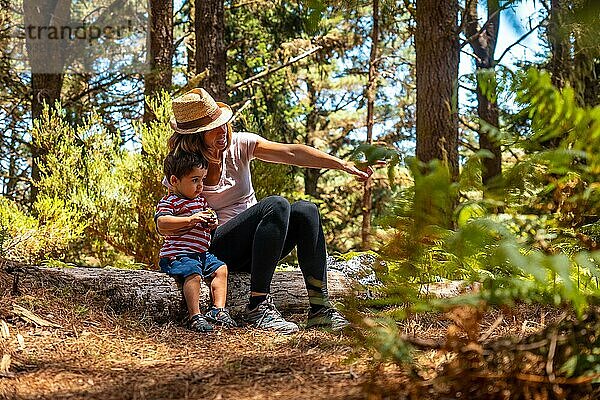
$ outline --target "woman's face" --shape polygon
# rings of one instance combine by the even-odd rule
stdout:
[[[207,147],[220,151],[224,150],[227,146],[227,125],[225,124],[205,132],[204,135],[204,139]]]

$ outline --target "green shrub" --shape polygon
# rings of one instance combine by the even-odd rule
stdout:
[[[64,235],[68,243],[60,257],[84,263],[91,257],[101,265],[154,264],[157,260],[160,238],[154,226],[153,216],[156,203],[166,191],[161,184],[162,174],[162,162],[167,150],[166,143],[171,131],[168,121],[170,105],[168,95],[163,95],[148,101],[158,119],[147,125],[140,123],[133,126],[140,136],[143,151],[127,150],[121,146],[119,135],[106,128],[97,115],[93,115],[77,127],[70,126],[67,122],[63,111],[45,109],[41,118],[35,122],[32,137],[46,153],[40,165],[41,179],[36,183],[39,192],[34,207],[41,224],[49,216],[58,221],[71,220],[75,225],[83,227],[84,235]]]
[[[43,200],[36,204],[40,218],[35,218],[22,211],[17,204],[6,198],[0,198],[0,257],[11,260],[33,264],[47,258],[60,258],[64,257],[66,249],[75,241],[81,238],[85,226],[79,223],[78,215],[74,212],[65,209],[65,203],[59,199],[50,200],[50,199]]]

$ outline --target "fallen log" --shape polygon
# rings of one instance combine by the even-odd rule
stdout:
[[[134,311],[144,319],[157,322],[180,320],[185,316],[185,305],[180,287],[176,283],[174,279],[160,272],[145,270],[130,270],[111,268],[99,268],[77,267],[68,268],[20,265],[9,269],[16,279],[21,278],[20,286],[33,285],[67,289],[73,293],[98,296],[106,300],[106,306],[117,314]],[[271,286],[271,294],[277,307],[282,311],[289,312],[306,310],[308,306],[308,298],[302,273],[297,271],[276,271]],[[328,288],[330,297],[334,300],[340,299],[345,296],[365,294],[366,290],[359,283],[360,279],[343,269],[345,263],[329,258],[328,263],[332,265],[328,272]],[[248,302],[250,274],[230,272],[229,276],[227,304],[233,316],[239,316]],[[202,285],[201,304],[205,307],[210,299],[208,286]]]

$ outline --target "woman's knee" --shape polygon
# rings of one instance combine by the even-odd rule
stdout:
[[[291,205],[291,212],[292,216],[301,218],[305,220],[313,221],[318,222],[320,219],[320,215],[318,207],[314,203],[307,201],[302,200],[298,201]]]
[[[275,215],[287,221],[289,218],[291,208],[290,204],[287,199],[281,196],[274,195],[268,197],[263,200],[267,213]]]

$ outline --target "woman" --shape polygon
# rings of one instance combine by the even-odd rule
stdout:
[[[347,162],[305,145],[276,143],[247,132],[232,132],[231,124],[232,110],[228,105],[215,101],[203,88],[196,88],[173,100],[172,107],[174,115],[171,124],[174,132],[168,142],[170,151],[183,150],[202,154],[209,162],[208,172],[204,181],[204,195],[211,207],[218,213],[219,225],[213,236],[210,251],[229,266],[231,270],[246,271],[251,273],[250,298],[243,320],[256,327],[286,334],[298,331],[297,325],[284,319],[275,307],[269,295],[271,282],[277,262],[297,247],[298,262],[304,277],[309,296],[310,308],[308,315],[307,327],[323,327],[335,330],[341,329],[348,324],[345,318],[330,305],[327,292],[326,251],[324,236],[317,207],[310,202],[302,201],[291,204],[281,196],[271,196],[257,202],[252,185],[250,173],[250,161],[255,158],[263,161],[304,167],[336,169],[345,171],[363,180],[367,179],[373,171],[361,171],[351,162]]]

